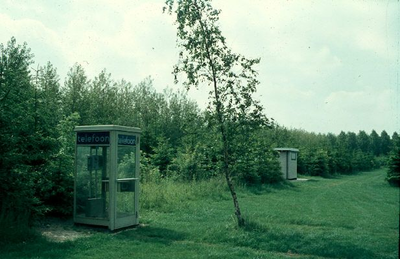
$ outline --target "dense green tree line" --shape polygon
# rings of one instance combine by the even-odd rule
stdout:
[[[34,66],[33,55],[26,44],[19,45],[13,37],[6,45],[0,44],[0,197],[1,204],[0,222],[24,220],[28,222],[35,216],[50,213],[69,215],[72,211],[73,174],[75,136],[73,130],[76,125],[105,124],[116,124],[141,128],[142,172],[141,181],[159,181],[165,178],[172,178],[178,181],[201,180],[220,175],[223,169],[222,147],[215,118],[208,110],[203,111],[182,92],[177,92],[167,89],[160,94],[152,86],[150,77],[135,86],[124,80],[114,80],[106,70],[101,71],[94,79],[88,78],[83,68],[77,64],[70,69],[64,81],[60,80],[55,67],[50,63],[43,66]],[[232,177],[245,184],[261,184],[281,181],[280,168],[276,155],[273,151],[273,147],[296,147],[300,149],[299,162],[299,173],[315,175],[325,175],[371,169],[382,165],[386,156],[400,144],[397,132],[390,137],[384,130],[380,135],[376,132],[342,132],[338,135],[330,134],[315,134],[300,130],[290,130],[274,124],[254,127],[243,119],[230,121],[229,129],[234,129],[230,136],[229,152],[232,156],[230,163]]]
[[[325,176],[335,174],[347,174],[359,171],[381,167],[387,165],[387,158],[392,151],[400,147],[399,135],[395,131],[391,138],[384,129],[380,135],[373,129],[370,134],[360,130],[357,134],[353,132],[342,132],[338,135],[330,134],[317,134],[295,129],[289,130],[283,127],[278,126],[269,132],[268,137],[272,141],[272,145],[290,147],[295,147],[300,149],[298,165],[298,172],[302,174],[316,175]]]

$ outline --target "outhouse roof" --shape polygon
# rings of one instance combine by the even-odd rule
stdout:
[[[293,148],[274,148],[275,151],[279,151],[281,152],[288,151],[295,152],[299,152],[299,149]]]

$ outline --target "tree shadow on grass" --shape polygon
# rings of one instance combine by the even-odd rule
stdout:
[[[327,174],[319,176],[324,179],[331,179],[338,180],[342,179],[347,175],[335,174]]]
[[[288,181],[282,181],[282,182],[270,184],[254,185],[249,185],[244,187],[243,186],[244,190],[256,195],[262,195],[267,193],[271,193],[283,190],[287,190],[298,191],[297,186],[292,183]]]
[[[330,237],[321,235],[312,235],[308,236],[298,232],[288,232],[286,233],[270,233],[269,236],[268,248],[272,250],[283,252],[289,252],[299,254],[312,255],[325,257],[340,258],[377,258],[377,255],[373,252],[364,248],[351,243]]]
[[[166,245],[170,244],[177,241],[181,241],[185,239],[186,235],[180,232],[164,228],[158,228],[145,225],[140,225],[139,227],[133,228],[128,229],[115,233],[116,237],[122,239],[127,240],[127,239],[131,240],[135,240],[140,242],[151,243],[160,243]]]
[[[13,258],[59,258],[61,259],[66,258],[70,258],[71,252],[74,248],[73,242],[69,241],[65,242],[53,242],[44,237],[37,233],[36,238],[27,240],[23,242],[15,243],[9,243],[4,246],[0,245],[0,258],[4,259]]]
[[[247,233],[247,239],[237,238],[232,239],[235,246],[250,247],[257,250],[274,251],[283,253],[303,255],[308,255],[335,258],[376,258],[380,256],[374,253],[374,252],[349,242],[324,233],[318,232],[306,234],[299,231],[291,230],[278,230],[274,227],[270,227],[259,223],[258,222],[248,221],[246,225],[242,230]]]

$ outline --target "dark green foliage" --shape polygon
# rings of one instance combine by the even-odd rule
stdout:
[[[221,156],[218,150],[220,150],[220,141],[217,136],[215,128],[208,128],[204,126],[205,119],[200,117],[197,123],[187,126],[187,134],[182,139],[182,146],[178,148],[177,155],[174,159],[171,168],[181,179],[188,180],[200,180],[209,179],[220,174],[221,172]]]
[[[154,154],[151,155],[151,159],[154,166],[158,167],[160,173],[163,177],[167,176],[168,167],[169,167],[172,161],[173,157],[175,157],[174,151],[175,151],[169,142],[169,140],[162,136],[159,136],[157,145],[153,150]]]
[[[4,220],[7,215],[16,215],[13,219],[8,218],[9,221],[18,220],[18,215],[27,215],[28,223],[35,212],[39,212],[37,206],[39,202],[34,195],[34,187],[37,174],[33,167],[39,167],[43,162],[39,156],[41,147],[37,145],[40,138],[35,132],[35,89],[31,82],[31,76],[29,67],[32,63],[32,55],[26,44],[22,46],[17,44],[15,38],[12,38],[6,46],[0,43],[0,155],[0,200],[2,204],[0,214],[0,223]]]
[[[3,251],[6,246],[18,243],[30,241],[37,240],[41,238],[38,233],[31,228],[32,223],[31,214],[29,210],[25,210],[25,212],[18,211],[14,210],[15,211],[8,211],[8,214],[1,216],[0,221],[0,252]]]
[[[381,141],[380,137],[375,130],[372,130],[371,134],[370,135],[371,145],[371,149],[373,153],[375,156],[379,156],[382,152],[381,145]]]
[[[358,135],[357,136],[357,144],[359,148],[362,152],[370,152],[371,142],[369,137],[366,133],[365,131],[359,131]]]
[[[63,93],[62,97],[63,109],[63,113],[68,116],[69,115],[76,112],[80,115],[80,123],[84,124],[88,118],[89,103],[88,101],[88,90],[89,80],[88,80],[84,70],[81,65],[75,64],[70,70],[67,75],[66,81],[64,83]]]
[[[392,145],[390,137],[384,129],[381,133],[380,138],[380,147],[381,155],[388,155],[392,148]]]
[[[356,134],[352,132],[348,132],[346,135],[346,142],[347,150],[352,151],[352,152],[358,149],[357,140]]]
[[[110,124],[116,124],[115,121],[118,117],[118,100],[117,98],[118,94],[118,90],[117,85],[112,79],[110,74],[105,71],[107,70],[102,70],[98,76],[94,78],[95,79],[88,84],[87,95],[88,96],[84,96],[87,109],[84,114],[87,114],[87,117],[82,123],[89,125],[94,125],[101,124],[105,125]]]
[[[59,146],[58,152],[51,157],[49,164],[42,176],[40,182],[37,186],[41,189],[42,192],[38,194],[47,208],[49,214],[67,216],[71,215],[73,206],[73,196],[74,154],[75,135],[73,131],[74,127],[78,125],[79,117],[78,113],[74,113],[61,119],[56,126],[56,129],[58,133],[57,141]]]
[[[396,149],[398,150],[393,150],[390,156],[389,163],[389,168],[387,174],[386,180],[391,184],[393,185],[400,186],[400,148]]]
[[[63,148],[63,143],[60,139],[60,134],[65,134],[73,129],[73,125],[64,131],[58,126],[62,120],[61,99],[62,98],[58,75],[56,69],[49,63],[43,67],[39,67],[33,80],[35,87],[35,97],[36,101],[35,108],[36,113],[35,122],[35,128],[38,138],[37,145],[40,152],[38,150],[37,160],[42,161],[39,167],[35,167],[38,177],[35,183],[35,195],[41,202],[42,207],[45,213],[53,213],[67,215],[71,214],[71,204],[70,200],[72,191],[71,185],[73,168],[66,168],[72,161],[72,159],[66,161],[61,157],[60,152]],[[73,141],[70,137],[67,141]]]
[[[398,147],[400,150],[400,138],[397,132],[394,132],[392,136],[391,145],[393,150],[397,149]]]
[[[235,161],[232,165],[232,173],[238,178],[240,182],[251,185],[257,185],[281,181],[281,176],[280,165],[277,159],[277,155],[268,143],[268,137],[265,133],[266,128],[253,132],[249,132],[246,134],[238,134],[235,139],[234,145],[233,160]]]
[[[374,156],[369,152],[363,152],[360,150],[358,150],[352,153],[352,157],[353,169],[355,171],[367,171],[381,166],[376,160]]]
[[[62,117],[61,102],[61,93],[58,76],[55,68],[49,63],[45,66],[33,69],[35,73],[31,74],[32,55],[26,45],[20,46],[16,44],[16,40],[12,38],[7,47],[1,46],[1,60],[0,65],[1,77],[1,124],[0,128],[1,156],[0,160],[1,196],[1,221],[6,220],[10,222],[15,221],[17,225],[22,225],[26,222],[30,223],[32,218],[50,212],[66,214],[71,214],[71,205],[72,182],[72,165],[67,168],[72,162],[73,149],[67,151],[70,158],[67,162],[62,156],[63,143],[59,138],[67,132],[61,130],[58,126]],[[67,142],[74,141],[70,137]],[[22,221],[20,215],[25,215]],[[72,130],[71,126],[68,131]]]
[[[330,171],[328,170],[330,169],[329,164],[329,157],[327,151],[326,151],[322,149],[317,149],[319,150],[305,151],[300,152],[299,157],[300,164],[304,165],[300,168],[299,172],[308,174],[312,175],[325,176],[329,175]]]

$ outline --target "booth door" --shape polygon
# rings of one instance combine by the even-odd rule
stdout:
[[[136,145],[118,145],[117,172],[117,181],[116,204],[116,216],[115,227],[118,228],[129,226],[136,224],[136,220],[137,216],[136,214],[137,208],[135,207],[136,186],[137,182],[136,173],[137,158],[136,151]]]
[[[108,189],[110,165],[110,150],[108,146],[78,146],[77,151],[76,164],[77,168],[75,182],[75,218],[89,218],[96,221],[86,221],[81,223],[97,224],[100,220],[108,218],[109,204],[109,194]]]
[[[288,152],[288,179],[297,179],[297,153],[295,152]]]

